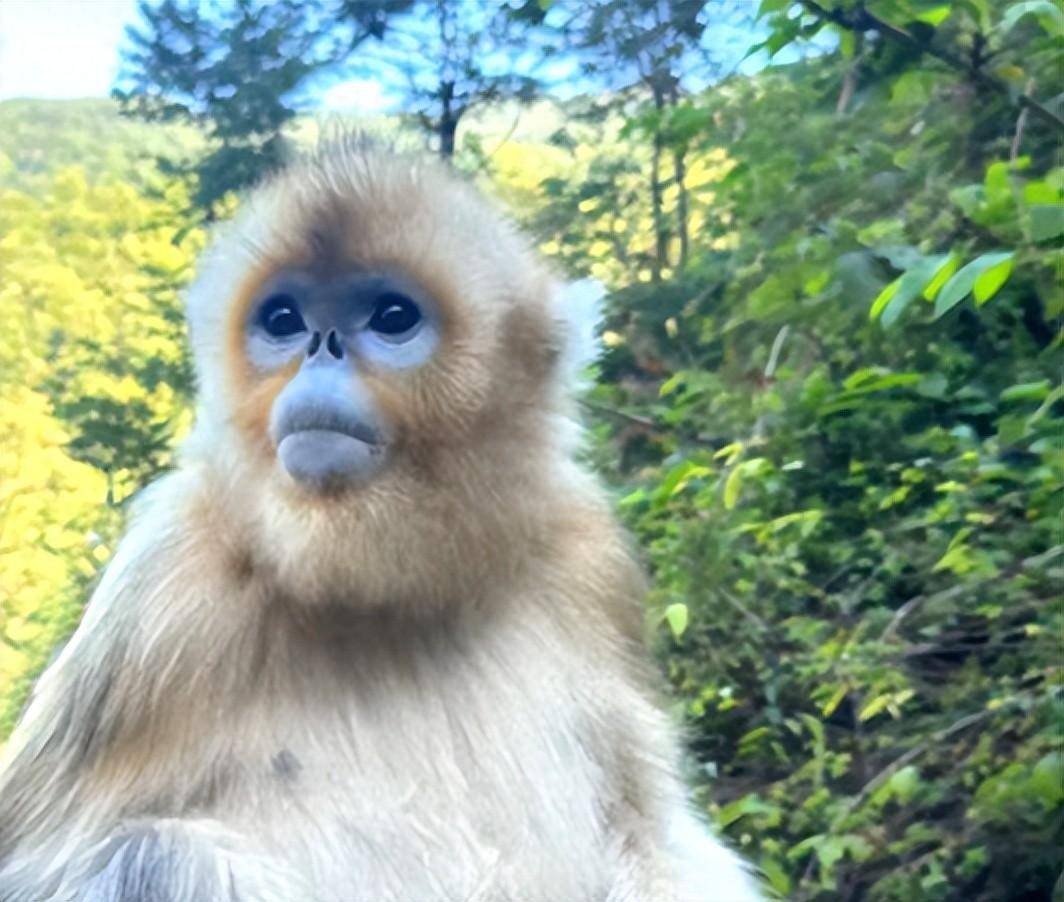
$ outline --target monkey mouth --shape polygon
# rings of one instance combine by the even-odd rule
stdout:
[[[360,420],[339,411],[319,411],[297,411],[277,424],[277,454],[279,462],[290,477],[303,486],[317,490],[344,484],[363,483],[379,471],[384,459],[385,444],[379,432]]]
[[[383,444],[382,437],[378,431],[361,419],[345,411],[322,407],[317,409],[296,408],[280,419],[276,426],[275,432],[278,448],[286,439],[305,433],[334,434],[340,436],[344,436],[370,446],[379,446]]]

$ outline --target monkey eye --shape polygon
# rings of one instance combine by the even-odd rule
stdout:
[[[422,321],[422,312],[415,302],[405,295],[395,292],[387,292],[378,298],[373,314],[368,323],[368,328],[379,334],[393,339],[403,336],[415,328]]]
[[[267,334],[276,338],[288,337],[306,330],[306,325],[299,310],[298,303],[288,294],[278,294],[268,297],[261,307],[258,316],[258,322]]]

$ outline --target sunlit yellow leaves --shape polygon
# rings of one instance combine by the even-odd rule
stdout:
[[[0,687],[6,687],[6,681],[13,681],[26,670],[28,662],[28,656],[23,652],[4,642],[0,642]]]
[[[25,686],[73,624],[86,594],[86,586],[110,556],[111,542],[121,524],[114,506],[139,488],[144,476],[117,465],[109,473],[72,456],[71,442],[79,436],[77,422],[60,420],[57,407],[104,403],[120,410],[134,406],[142,419],[174,434],[187,432],[192,417],[184,397],[163,379],[142,380],[137,373],[182,363],[184,330],[175,315],[178,289],[204,239],[196,229],[178,239],[179,206],[187,202],[186,189],[178,183],[167,189],[167,199],[142,197],[131,185],[115,180],[93,181],[75,166],[35,177],[30,191],[5,190],[0,197],[0,306],[5,312],[5,328],[0,331],[0,741],[21,704],[21,693],[10,689]]]
[[[696,189],[719,181],[728,175],[737,164],[736,160],[728,156],[727,151],[723,148],[714,148],[701,155],[693,157],[687,167],[684,182],[689,189]]]
[[[580,187],[568,200],[570,216],[558,225],[556,233],[540,246],[544,253],[568,263],[578,258],[580,269],[612,287],[629,282],[634,263],[651,259],[658,253],[653,203],[644,178],[651,164],[652,149],[649,143],[622,135],[623,118],[581,128],[569,123],[568,130],[580,139],[572,150],[508,139],[491,155],[493,177],[487,187],[520,215],[544,210],[544,194],[555,192],[560,184]],[[683,180],[690,241],[722,251],[737,247],[738,236],[722,231],[730,212],[716,210],[713,186],[737,165],[722,148],[691,149],[685,154]],[[660,159],[661,213],[671,223],[681,202],[681,184],[677,181],[670,154]],[[669,236],[663,278],[679,264],[682,243],[674,231]],[[599,193],[589,193],[587,185],[601,179],[603,168],[610,170],[610,185]],[[636,270],[638,281],[651,282],[654,274],[644,264]],[[626,198],[623,207],[616,206],[615,198]]]
[[[675,637],[678,638],[683,635],[687,627],[689,614],[687,606],[682,603],[675,603],[670,605],[665,609],[664,618],[668,623]]]
[[[40,635],[43,628],[40,623],[33,622],[25,618],[22,617],[18,618],[14,618],[5,626],[5,638],[14,643],[24,643],[32,640]]]
[[[602,261],[598,261],[591,264],[590,269],[590,275],[601,282],[608,282],[609,278],[613,275],[613,271],[611,267]]]

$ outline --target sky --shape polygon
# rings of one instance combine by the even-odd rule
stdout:
[[[0,0],[0,101],[13,98],[55,99],[109,96],[116,73],[124,27],[136,20],[136,0]],[[323,110],[350,109],[375,112],[386,109],[396,103],[375,80],[360,78],[333,85],[322,91],[318,104]]]
[[[118,63],[118,49],[125,24],[133,20],[136,13],[136,0],[0,0],[0,100],[16,97],[50,98],[103,97],[108,96]]]
[[[0,101],[13,98],[55,98],[108,97],[116,74],[124,28],[137,19],[136,0],[0,0]],[[362,75],[339,83],[327,83],[312,89],[309,106],[324,111],[342,110],[369,114],[394,110],[401,101],[376,79]],[[749,33],[716,23],[712,29],[715,41],[740,39],[743,48],[751,42]],[[753,58],[743,61],[741,71],[756,71],[765,61]],[[558,83],[574,89],[579,85],[567,78],[559,78]],[[568,93],[555,88],[555,94]],[[696,89],[705,85],[688,85]]]

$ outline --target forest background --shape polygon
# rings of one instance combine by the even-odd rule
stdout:
[[[1064,414],[1061,264],[1064,11],[1057,0],[583,0],[482,3],[453,0],[239,0],[206,8],[188,0],[145,3],[111,101],[0,102],[0,702],[0,742],[12,729],[33,680],[71,630],[120,533],[130,497],[173,463],[173,449],[190,425],[193,386],[179,297],[212,222],[232,215],[240,189],[333,126],[299,107],[307,85],[336,73],[381,76],[402,99],[401,112],[359,123],[404,147],[431,147],[492,192],[568,276],[598,278],[607,291],[602,353],[583,401],[589,432],[586,455],[609,484],[655,578],[646,611],[659,659],[689,736],[696,800],[781,897],[805,900],[1038,900],[1059,897],[1064,829],[1064,705],[1062,701]]]

